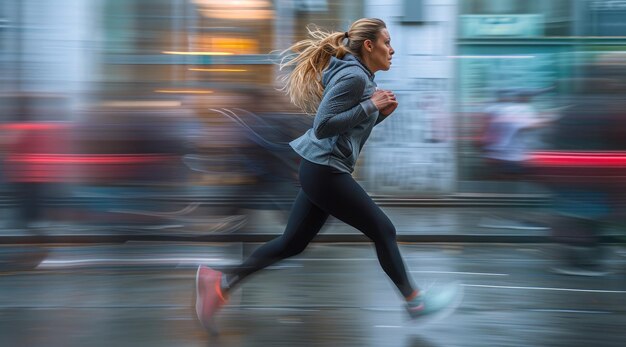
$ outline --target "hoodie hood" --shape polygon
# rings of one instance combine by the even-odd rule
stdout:
[[[374,74],[366,67],[362,63],[357,57],[349,53],[348,53],[341,59],[333,56],[330,60],[328,67],[324,71],[322,77],[322,83],[325,87],[331,79],[335,76],[335,74],[343,69],[350,67],[357,67],[363,70],[371,81],[375,80],[374,79]]]

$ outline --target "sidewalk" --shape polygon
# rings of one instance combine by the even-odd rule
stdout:
[[[28,230],[19,230],[11,226],[12,208],[9,201],[3,206],[0,224],[0,240],[6,244],[27,243],[87,243],[141,241],[264,242],[283,233],[293,196],[277,196],[271,197],[227,194],[228,188],[207,189],[195,189],[184,194],[169,194],[159,191],[140,194],[132,190],[120,192],[105,190],[92,190],[88,193],[54,201],[54,207],[69,213],[56,221]],[[530,220],[539,225],[549,226],[551,222],[549,196],[540,194],[473,194],[467,193],[431,198],[402,198],[391,196],[373,196],[374,201],[384,210],[396,227],[399,242],[435,242],[538,243],[551,242],[549,229],[533,230],[485,227],[485,219],[496,217],[509,221]],[[331,217],[315,242],[365,242],[370,241],[357,230]],[[608,234],[605,242],[624,242],[623,236]],[[93,219],[90,213],[99,213]]]
[[[214,242],[263,242],[280,235],[283,231],[286,223],[288,211],[248,209],[238,211],[239,215],[214,216],[198,214],[184,218],[161,219],[154,223],[137,225],[90,225],[74,223],[55,223],[28,231],[15,229],[3,228],[0,238],[4,244],[21,243],[95,243],[106,242],[119,243],[129,241],[191,241]],[[398,240],[402,242],[467,242],[508,243],[512,242],[533,243],[551,242],[549,229],[539,230],[526,230],[502,228],[488,228],[481,225],[485,218],[495,215],[510,220],[517,220],[522,217],[531,218],[540,225],[549,225],[550,215],[546,209],[513,207],[498,208],[470,207],[382,207],[396,227]],[[331,217],[316,239],[315,242],[365,242],[370,241],[356,229]],[[606,242],[619,242],[613,236],[609,235]]]
[[[409,322],[400,297],[381,269],[374,250],[367,244],[312,244],[303,254],[280,262],[252,277],[232,295],[229,303],[217,316],[220,336],[209,336],[198,324],[194,310],[194,280],[197,263],[205,263],[213,266],[237,264],[255,245],[208,243],[130,243],[122,245],[75,245],[52,247],[35,271],[13,271],[0,277],[0,346],[168,346],[276,347],[315,346],[377,347],[383,346],[430,347],[466,346],[471,347],[502,346],[623,346],[626,335],[625,280],[626,258],[618,255],[609,261],[613,274],[602,278],[569,278],[551,273],[550,247],[542,245],[489,245],[413,244],[399,246],[414,282],[424,288],[437,283],[460,282],[465,292],[461,306],[444,320],[425,325],[421,322]]]

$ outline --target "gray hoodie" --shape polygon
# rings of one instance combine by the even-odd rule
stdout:
[[[291,147],[301,156],[305,159],[318,164],[330,166],[342,172],[352,173],[357,159],[363,146],[371,133],[373,127],[384,119],[370,98],[376,89],[376,85],[373,74],[353,55],[348,54],[341,59],[332,56],[328,67],[323,71],[322,82],[324,89],[323,96],[314,119],[313,127],[300,137],[290,142]]]

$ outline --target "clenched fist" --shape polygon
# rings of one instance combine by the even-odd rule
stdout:
[[[395,96],[393,92],[386,90],[379,89],[375,91],[371,98],[373,102],[378,109],[381,115],[386,116],[390,115],[397,107],[398,103]]]

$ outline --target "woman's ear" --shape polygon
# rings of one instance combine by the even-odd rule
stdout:
[[[371,53],[373,49],[373,45],[372,41],[368,39],[364,41],[363,45],[366,50]]]

